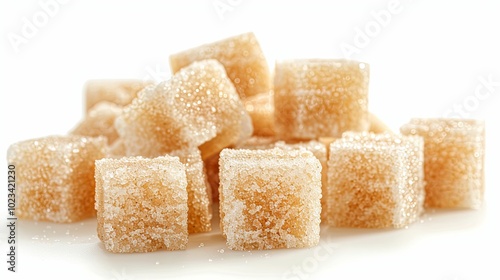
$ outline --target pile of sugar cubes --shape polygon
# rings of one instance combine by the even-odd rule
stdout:
[[[67,223],[97,216],[97,233],[106,250],[113,252],[141,252],[186,249],[189,234],[211,231],[212,203],[219,202],[220,228],[229,248],[235,250],[312,247],[319,243],[321,224],[339,227],[375,228],[401,228],[415,222],[427,207],[448,208],[479,208],[483,199],[484,185],[484,150],[485,130],[483,121],[454,119],[413,119],[401,127],[400,133],[392,133],[384,123],[368,111],[369,65],[356,61],[329,59],[290,60],[277,62],[274,71],[274,81],[255,35],[247,33],[171,55],[170,62],[174,75],[168,80],[158,84],[140,80],[96,80],[88,82],[85,89],[86,111],[84,119],[66,136],[50,136],[12,144],[8,151],[8,163],[16,165],[18,205],[15,214],[22,219]]]

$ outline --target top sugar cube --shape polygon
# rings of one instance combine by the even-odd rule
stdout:
[[[365,131],[369,128],[368,100],[369,64],[354,61],[322,59],[311,59],[309,60],[295,60],[276,62],[274,95],[275,111],[275,126],[276,132],[281,138],[290,139],[314,139],[320,137],[340,137],[344,131]]]
[[[156,86],[145,88],[133,102],[123,110],[123,114],[116,119],[115,125],[120,136],[123,140],[127,155],[137,155],[152,157],[163,155],[170,152],[199,146],[204,159],[228,146],[248,137],[252,134],[252,127],[251,120],[233,85],[227,76],[223,66],[215,60],[206,60],[196,62],[176,73],[171,79]]]
[[[219,41],[204,45],[172,55],[170,58],[171,68],[174,73],[195,61],[210,59],[216,59],[224,66],[239,95],[243,99],[260,93],[264,93],[269,91],[271,87],[269,69],[263,53],[255,36],[253,33],[246,33]]]

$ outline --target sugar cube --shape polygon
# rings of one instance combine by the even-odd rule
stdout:
[[[185,149],[191,147],[199,147],[204,159],[220,151],[225,147],[249,137],[252,133],[252,127],[251,120],[231,82],[227,77],[223,66],[215,60],[204,60],[206,61],[195,62],[176,73],[169,81],[163,82],[155,87],[147,87],[141,92],[139,97],[123,110],[122,114],[116,120],[115,125],[125,145],[127,155],[140,155],[148,157],[163,155],[172,151]]]
[[[172,70],[175,73],[193,62],[208,59],[216,59],[224,66],[228,76],[231,80],[241,98],[246,98],[261,93],[270,91],[271,86],[270,75],[268,66],[263,53],[255,36],[253,33],[245,33],[219,41],[193,48],[170,56],[170,62]]]
[[[94,204],[95,183],[94,178],[94,161],[105,156],[107,143],[104,137],[95,138],[76,136],[50,136],[42,138],[28,140],[16,143],[10,146],[7,153],[9,163],[16,166],[16,182],[17,206],[15,213],[18,218],[39,221],[48,221],[62,223],[75,222],[95,215]]]
[[[85,90],[85,100],[86,112],[87,112],[98,103],[105,101],[112,103],[118,106],[125,106],[131,103],[133,99],[137,97],[138,92],[148,85],[152,85],[153,81],[133,80],[105,80],[91,80],[87,82]]]
[[[84,118],[69,134],[95,137],[100,136],[106,136],[110,145],[118,138],[118,134],[114,126],[114,122],[117,116],[121,114],[122,109],[121,107],[109,102],[104,101],[99,103],[92,107]]]
[[[426,198],[425,203],[426,207],[445,208],[469,208],[476,209],[481,207],[484,191],[484,178],[485,130],[484,121],[455,119],[412,119],[409,123],[402,126],[401,133],[408,135],[418,135],[424,137],[425,178],[427,183],[426,188]]]
[[[96,161],[96,171],[95,176],[96,186],[95,207],[97,211],[98,227],[98,235],[107,251],[118,253],[143,252],[149,252],[161,249],[174,250],[185,249],[188,241],[188,203],[186,171],[185,167],[180,161],[178,157],[163,156],[155,158],[127,157],[119,159],[113,159],[107,158]]]
[[[201,157],[200,151],[196,148],[190,148],[192,149],[171,152],[169,155],[178,156],[181,162],[185,165],[187,181],[188,205],[188,232],[191,233],[211,232],[212,206],[211,189],[207,181],[204,168],[204,164]]]
[[[233,250],[240,250],[311,247],[317,245],[319,241],[321,202],[321,165],[311,152],[304,150],[285,150],[277,148],[265,150],[224,149],[220,154],[220,206],[221,228],[229,248]]]
[[[337,140],[331,144],[328,163],[328,185],[326,194],[327,214],[327,223],[332,226],[343,227],[376,228],[386,228],[390,227],[399,228],[406,226],[415,221],[422,213],[425,194],[424,190],[423,165],[423,139],[419,137],[390,134],[354,133],[345,133],[343,138]]]
[[[285,139],[315,139],[319,137],[340,137],[344,131],[355,131],[359,132],[369,130],[368,109],[369,64],[346,60],[320,59],[310,59],[308,60],[293,60],[277,62],[275,69],[274,99],[275,111],[275,129],[278,136]]]
[[[274,121],[274,105],[273,103],[274,99],[272,91],[270,93],[264,93],[260,94],[249,97],[244,101],[246,109],[251,117],[254,130],[253,134],[256,136],[275,136]]]

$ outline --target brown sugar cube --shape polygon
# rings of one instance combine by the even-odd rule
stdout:
[[[191,233],[211,232],[212,206],[211,189],[207,181],[204,168],[204,164],[201,157],[200,151],[196,148],[192,148],[188,150],[176,151],[169,154],[173,156],[178,156],[181,162],[185,165],[187,181],[188,205],[188,232]]]
[[[236,90],[242,99],[261,93],[267,92],[271,89],[271,85],[269,69],[266,60],[255,35],[252,33],[246,33],[240,35],[190,49],[170,56],[170,62],[173,73],[178,72],[181,68],[185,67],[193,62],[208,59],[213,59],[217,60],[224,66],[228,76],[236,88]]]
[[[331,137],[338,138],[346,131],[367,131],[369,127],[368,100],[369,64],[346,60],[320,59],[311,59],[309,60],[293,60],[277,62],[275,69],[274,99],[275,111],[275,129],[278,137],[286,139],[315,139],[319,137]]]
[[[115,121],[115,125],[125,145],[127,156],[140,155],[148,157],[160,156],[176,150],[186,149],[190,147],[199,147],[204,159],[218,152],[227,146],[250,137],[252,130],[251,120],[231,82],[227,77],[223,66],[215,60],[206,60],[204,61],[196,62],[176,73],[169,81],[163,82],[155,87],[147,87],[141,92],[139,97],[132,102]]]
[[[86,113],[99,102],[106,101],[122,107],[131,103],[133,99],[137,97],[138,92],[148,85],[152,85],[153,81],[133,80],[116,80],[108,79],[110,80],[103,79],[105,80],[91,80],[86,83],[85,90],[85,99]]]
[[[76,136],[51,136],[24,141],[11,145],[7,153],[8,163],[16,166],[16,182],[17,206],[15,213],[18,218],[39,221],[48,221],[62,223],[73,222],[95,216],[94,205],[95,184],[94,179],[94,161],[105,156],[107,143],[104,137],[95,138]]]
[[[338,227],[379,228],[399,228],[404,227],[415,221],[422,213],[425,194],[424,190],[423,167],[423,138],[390,134],[345,133],[343,138],[337,140],[331,144],[328,165],[328,185],[326,194],[327,214],[327,224]]]
[[[219,202],[219,190],[218,192],[219,186],[219,157],[220,153],[216,153],[218,154],[213,155],[206,159],[204,161],[206,171],[207,179],[211,189],[211,194],[212,202],[217,203],[215,202]]]
[[[254,130],[253,134],[256,136],[275,136],[274,121],[274,105],[273,103],[274,99],[272,91],[268,93],[264,93],[249,97],[244,101],[246,109],[251,117]]]
[[[114,104],[109,102],[104,101],[97,104],[92,108],[89,111],[82,121],[69,133],[71,134],[78,135],[95,137],[100,136],[104,136],[107,138],[110,145],[113,144],[118,137],[118,134],[114,126],[114,122],[118,115],[120,115],[122,111],[122,108]]]
[[[126,155],[126,148],[123,139],[119,138],[114,142],[114,143],[110,145],[108,151],[108,156],[106,157],[114,158],[118,158],[125,157]]]
[[[424,137],[424,147],[426,191],[425,206],[439,208],[468,208],[477,209],[481,207],[484,191],[484,178],[485,130],[484,121],[455,119],[414,119],[401,127],[401,133],[407,135],[418,135]]]
[[[378,134],[380,133],[391,132],[391,129],[375,115],[373,113],[369,113],[369,124],[370,122],[369,130],[367,131],[372,132]]]
[[[311,152],[304,150],[292,150],[288,151],[278,148],[266,150],[247,150],[225,149],[220,153],[220,206],[221,228],[229,248],[233,250],[242,250],[284,248],[298,248],[316,246],[319,241],[321,202],[321,165]]]
[[[107,251],[118,253],[149,252],[163,249],[170,250],[176,250],[185,249],[188,241],[188,203],[186,171],[184,166],[177,157],[163,156],[155,158],[127,157],[119,159],[104,159],[96,161],[96,171],[95,175],[96,187],[95,207],[97,211],[98,229],[98,235]]]

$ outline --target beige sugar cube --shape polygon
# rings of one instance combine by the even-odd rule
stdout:
[[[319,137],[340,137],[344,131],[367,131],[369,127],[368,100],[369,65],[365,63],[346,60],[322,59],[310,59],[308,60],[293,60],[277,62],[275,69],[274,99],[275,111],[275,129],[278,137],[286,139],[315,139]]]
[[[94,179],[94,161],[103,158],[106,154],[106,141],[104,137],[95,138],[76,136],[50,136],[42,138],[28,140],[16,143],[10,146],[7,153],[8,162],[16,167],[16,184],[17,206],[15,213],[18,218],[39,221],[48,221],[62,223],[73,222],[95,216],[94,205],[95,184]]]
[[[219,157],[220,153],[211,156],[204,160],[205,167],[206,171],[207,180],[211,189],[211,197],[213,202],[219,202],[219,181],[220,183],[219,176]]]
[[[249,97],[244,101],[246,109],[251,117],[254,130],[253,134],[256,136],[267,136],[267,137],[275,135],[274,120],[274,99],[272,91],[268,93],[264,93]]]
[[[380,133],[391,132],[391,129],[381,120],[375,115],[373,113],[369,113],[369,122],[370,124],[368,132],[369,130],[369,132],[378,133],[376,134]]]
[[[96,186],[95,207],[97,211],[98,229],[98,235],[107,251],[118,253],[143,252],[149,252],[162,249],[171,250],[185,249],[188,241],[188,203],[186,171],[185,167],[180,161],[178,157],[163,156],[155,158],[127,157],[119,159],[112,159],[108,158],[96,161],[96,171],[95,176]]]
[[[251,120],[231,82],[227,77],[223,66],[215,60],[204,60],[206,61],[195,62],[179,71],[168,81],[161,83],[155,87],[148,87],[141,92],[139,97],[132,102],[115,121],[115,125],[125,145],[127,155],[140,155],[148,157],[163,155],[176,150],[180,150],[192,147],[199,147],[204,159],[218,152],[227,146],[250,137],[252,130]]]
[[[326,194],[327,214],[327,223],[332,226],[343,227],[374,228],[399,228],[404,227],[417,220],[422,213],[425,196],[423,170],[423,139],[419,137],[404,136],[392,134],[345,133],[343,138],[337,140],[331,144],[328,165],[328,185]]]
[[[319,241],[321,202],[321,165],[311,152],[304,150],[286,150],[277,148],[266,150],[248,150],[224,149],[220,154],[220,206],[221,228],[229,248],[233,250],[240,250],[311,247],[317,245]]]
[[[125,157],[126,155],[126,148],[123,139],[119,138],[114,142],[114,143],[109,146],[108,153],[108,157],[114,158],[118,158]]]
[[[85,100],[86,112],[89,112],[90,109],[100,102],[106,101],[122,107],[131,103],[133,99],[137,97],[138,92],[148,85],[152,85],[153,81],[133,80],[122,80],[105,79],[101,80],[91,80],[86,83],[85,90]]]
[[[172,70],[175,73],[193,62],[208,59],[216,59],[224,66],[228,76],[231,80],[241,98],[246,98],[260,93],[267,92],[271,89],[271,83],[269,69],[266,60],[255,35],[252,33],[246,33],[219,41],[193,48],[170,56],[170,62]]]
[[[211,189],[205,174],[204,164],[202,160],[200,151],[196,148],[192,148],[188,150],[174,151],[170,155],[179,157],[180,161],[185,165],[187,181],[188,205],[188,232],[191,233],[211,232],[212,206]]]
[[[118,137],[118,134],[114,126],[115,119],[120,115],[122,111],[122,107],[118,106],[113,103],[104,101],[97,104],[89,110],[87,114],[84,118],[69,134],[95,137],[100,136],[104,136],[107,138],[110,145],[113,144]]]
[[[484,193],[484,176],[485,130],[484,121],[455,119],[414,119],[401,127],[401,133],[407,135],[418,135],[424,138],[425,177],[427,184],[425,206],[439,208],[468,208],[477,209],[481,207]]]

